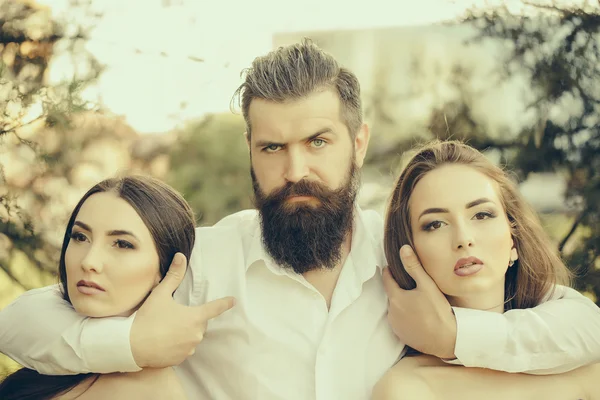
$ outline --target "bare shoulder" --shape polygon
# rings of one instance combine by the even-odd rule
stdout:
[[[95,381],[86,381],[76,387],[67,394],[55,400],[70,400],[76,398],[81,400],[120,399],[126,399],[141,398],[150,400],[167,398],[176,400],[187,398],[180,382],[173,369],[169,368],[153,369],[149,368],[138,372],[132,373],[117,373],[102,375]]]
[[[597,382],[600,377],[600,371],[598,365],[592,365],[567,373],[555,375],[534,375],[510,373],[486,369],[447,364],[436,357],[424,356],[405,357],[389,370],[377,384],[373,393],[373,399],[382,400],[405,399],[441,399],[478,400],[484,398],[491,400],[520,399],[518,400],[545,399],[559,400],[570,399],[599,400],[596,393]]]
[[[600,381],[600,363],[596,363],[582,367],[568,373],[573,377],[581,389],[583,394],[582,398],[586,400],[600,400],[600,394],[598,390],[598,381]]]
[[[436,399],[435,395],[428,383],[420,373],[420,369],[424,366],[445,365],[444,363],[435,357],[418,355],[418,356],[405,357],[392,367],[378,382],[374,387],[371,399],[374,400],[417,399],[421,400],[432,400]]]
[[[393,368],[397,366],[400,368],[405,368],[410,367],[414,368],[423,367],[435,367],[439,366],[450,367],[454,366],[452,364],[448,364],[443,361],[437,357],[429,355],[421,354],[419,355],[405,357],[398,362]]]

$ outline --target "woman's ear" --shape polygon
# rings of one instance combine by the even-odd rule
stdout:
[[[514,238],[511,238],[511,244],[512,246],[510,256],[510,260],[514,262],[514,261],[518,260],[519,257]]]
[[[518,257],[518,252],[515,246],[511,250],[511,255],[510,260],[514,262],[514,261],[518,260],[519,256]]]

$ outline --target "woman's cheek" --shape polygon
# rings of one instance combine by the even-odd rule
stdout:
[[[435,275],[436,256],[436,252],[431,250],[434,243],[430,240],[428,240],[421,235],[418,239],[414,241],[415,247],[415,251],[418,257],[421,264],[427,273],[431,276]]]

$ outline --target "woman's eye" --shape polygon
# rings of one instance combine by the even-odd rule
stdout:
[[[495,214],[488,212],[479,212],[475,214],[474,218],[478,220],[482,220],[491,218],[495,218]]]
[[[441,221],[434,221],[430,223],[429,223],[424,226],[424,230],[427,231],[432,231],[440,228],[445,224]]]
[[[83,233],[79,232],[72,232],[70,237],[71,237],[72,240],[79,242],[84,242],[88,239],[87,238]]]
[[[117,248],[124,249],[132,249],[135,247],[129,242],[121,239],[117,239],[114,244]]]

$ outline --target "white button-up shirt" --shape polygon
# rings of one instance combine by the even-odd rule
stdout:
[[[237,213],[210,229],[199,229],[190,269],[192,278],[185,281],[193,287],[181,287],[175,297],[181,302],[194,305],[228,295],[236,297],[236,307],[209,323],[208,330],[196,353],[176,369],[191,398],[244,399],[367,399],[375,383],[398,358],[403,348],[387,323],[387,300],[381,278],[381,269],[385,264],[382,247],[382,233],[380,217],[376,213],[357,210],[350,252],[341,271],[329,309],[322,295],[300,275],[276,264],[264,250],[258,216],[255,211]]]
[[[196,305],[225,296],[235,296],[237,301],[235,308],[210,322],[204,338],[193,355],[175,369],[191,398],[228,399],[367,399],[374,384],[399,357],[404,346],[393,334],[387,323],[387,301],[381,278],[381,267],[385,265],[382,244],[383,229],[380,215],[357,208],[351,248],[337,283],[329,311],[322,296],[303,277],[277,265],[264,250],[257,211],[245,211],[229,216],[213,227],[198,228],[196,243],[187,273],[174,298],[183,304]],[[533,309],[512,311],[502,314],[455,308],[458,330],[455,353],[459,361],[467,365],[517,372],[553,373],[600,360],[600,310],[591,301],[572,289],[562,288],[547,302]],[[55,286],[28,292],[0,312],[0,350],[25,366],[47,373],[135,371],[139,369],[133,359],[129,342],[129,335],[133,317],[92,319],[79,316],[61,297]]]

